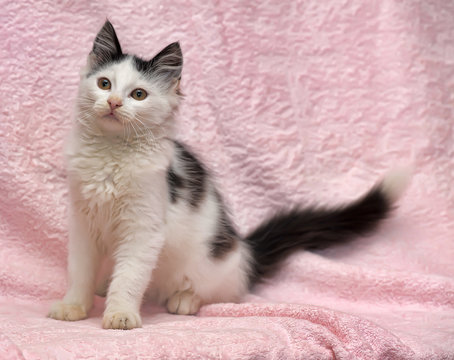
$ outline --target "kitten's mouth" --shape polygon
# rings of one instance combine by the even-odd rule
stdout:
[[[101,127],[110,132],[115,132],[122,131],[124,127],[124,123],[120,118],[111,111],[111,112],[107,113],[100,118],[100,123]]]
[[[109,121],[109,122],[113,122],[122,123],[118,117],[112,112],[110,112],[110,113],[102,117],[105,119]]]

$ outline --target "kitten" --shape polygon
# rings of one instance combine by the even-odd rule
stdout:
[[[299,249],[318,249],[348,241],[356,235],[368,233],[389,214],[403,184],[402,178],[389,176],[356,201],[343,207],[332,209],[311,208],[283,211],[265,221],[247,236],[241,237],[234,228],[226,212],[221,195],[216,189],[207,170],[184,145],[174,140],[175,116],[181,97],[179,87],[183,61],[179,43],[172,43],[149,61],[123,53],[112,24],[107,21],[97,35],[85,69],[81,75],[76,118],[67,152],[68,173],[70,188],[71,212],[68,267],[69,288],[62,301],[52,304],[49,317],[62,320],[79,320],[87,317],[96,291],[108,293],[102,322],[103,328],[130,329],[141,326],[140,307],[145,294],[174,314],[195,314],[202,304],[238,301],[254,283],[271,274],[288,254]]]

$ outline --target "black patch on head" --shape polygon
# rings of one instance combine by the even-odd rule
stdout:
[[[210,254],[213,258],[218,259],[222,258],[236,247],[239,237],[230,220],[225,210],[224,205],[222,199],[218,193],[216,194],[220,208],[221,206],[221,211],[220,216],[218,220],[218,227],[217,232],[215,236],[212,240],[210,244]]]
[[[146,75],[151,73],[151,71],[150,62],[142,59],[136,56],[134,56],[133,59],[134,64],[138,72],[139,71],[141,73],[146,74]]]
[[[181,74],[183,63],[183,58],[180,46],[178,42],[176,42],[169,45],[160,52],[152,59],[148,61],[142,59],[138,57],[134,56],[133,60],[137,70],[147,76],[155,76],[160,78],[166,82],[172,84],[181,78]]]
[[[176,171],[175,167],[171,165],[167,172],[167,181],[169,188],[169,195],[172,202],[174,203],[181,199],[185,199],[193,208],[197,208],[205,195],[206,189],[205,190],[207,173],[203,166],[192,153],[187,150],[181,143],[175,141],[176,149],[176,156],[178,157],[181,168],[180,172]]]
[[[355,236],[366,234],[375,229],[380,222],[387,217],[392,209],[390,202],[380,187],[375,187],[360,199],[346,206],[330,209],[319,208],[295,209],[279,213],[266,220],[246,238],[252,250],[254,261],[253,272],[250,277],[251,284],[265,276],[272,275],[279,266],[280,262],[288,255],[298,249],[316,250],[339,244],[345,243],[355,238]]]
[[[150,60],[144,60],[136,56],[132,56],[133,63],[138,71],[146,76],[154,76],[170,88],[171,86],[175,86],[178,94],[179,94],[178,82],[181,78],[183,59],[181,48],[178,42],[174,42],[166,47]],[[89,62],[90,70],[87,75],[87,78],[102,68],[112,63],[120,62],[130,55],[123,53],[113,25],[107,20],[98,33],[94,41],[92,50],[89,56]]]

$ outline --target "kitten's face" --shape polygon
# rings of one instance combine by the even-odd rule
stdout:
[[[110,22],[106,23],[96,37],[92,51],[89,56],[88,63],[80,82],[78,103],[80,112],[79,121],[84,125],[91,128],[95,126],[105,132],[127,137],[145,133],[157,135],[163,128],[167,130],[172,120],[172,115],[178,105],[180,97],[178,88],[182,65],[182,55],[178,43],[173,43],[163,50],[150,61],[145,61],[134,56],[123,54],[114,30]]]

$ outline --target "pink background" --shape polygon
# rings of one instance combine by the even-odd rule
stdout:
[[[141,356],[149,358],[324,359],[450,359],[454,357],[454,89],[454,2],[445,0],[369,1],[165,1],[13,1],[0,0],[0,281],[0,359],[67,358],[125,359]],[[206,305],[196,317],[171,316],[147,303],[143,306],[144,328],[128,332],[100,330],[102,303],[100,298],[90,320],[66,324],[45,318],[49,303],[64,294],[67,233],[67,189],[61,148],[70,125],[79,72],[94,38],[107,16],[113,22],[124,50],[149,58],[170,42],[180,40],[185,59],[182,87],[186,97],[180,112],[180,138],[194,148],[215,174],[239,229],[245,234],[273,209],[296,203],[340,204],[361,194],[389,169],[399,165],[413,165],[415,175],[394,216],[372,236],[320,253],[297,253],[288,260],[279,274],[247,296],[242,304]]]

